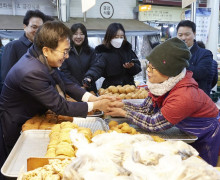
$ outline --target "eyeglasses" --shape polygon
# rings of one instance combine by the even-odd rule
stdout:
[[[151,73],[154,69],[157,69],[153,67],[149,64],[151,63],[146,63],[147,69],[149,69]]]
[[[58,52],[63,53],[63,57],[67,57],[65,56],[68,55],[70,51],[70,49],[63,51],[56,50],[52,49],[53,51],[57,51]]]
[[[30,29],[36,30],[41,26],[32,25],[28,26],[32,28]]]

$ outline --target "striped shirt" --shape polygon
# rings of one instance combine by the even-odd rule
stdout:
[[[147,131],[152,132],[157,132],[165,130],[170,128],[174,125],[165,119],[161,112],[159,108],[155,107],[157,108],[153,107],[153,105],[152,98],[148,96],[144,101],[143,103],[139,105],[133,104],[129,102],[125,102],[125,106],[124,108],[126,111],[127,112],[126,117],[128,119],[134,124]]]

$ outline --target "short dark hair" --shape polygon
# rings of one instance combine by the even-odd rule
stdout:
[[[45,21],[45,17],[46,15],[39,10],[28,10],[25,15],[23,21],[23,25],[24,23],[27,27],[29,23],[29,21],[32,17],[36,17],[41,18],[44,23]]]
[[[90,53],[90,47],[88,41],[87,29],[86,28],[82,23],[75,23],[77,24],[73,24],[70,29],[72,34],[73,35],[79,28],[85,36],[84,41],[82,44],[82,48],[83,47],[85,52],[88,53]],[[74,43],[71,37],[71,46],[74,46]]]
[[[35,36],[34,40],[34,44],[42,53],[42,48],[44,47],[48,47],[52,49],[56,49],[58,45],[59,40],[66,39],[64,38],[69,38],[70,40],[70,29],[61,22],[59,21],[47,21],[39,28]]]
[[[44,22],[51,21],[55,20],[56,19],[51,16],[47,15],[45,15],[45,17]]]
[[[116,35],[118,30],[122,30],[124,33],[124,39],[127,40],[125,33],[125,30],[123,26],[121,25],[123,24],[117,23],[113,23],[109,25],[106,31],[106,33],[104,37],[103,44],[108,48],[112,47],[111,46],[111,41]]]
[[[196,31],[196,24],[193,22],[189,20],[183,20],[179,22],[176,29],[177,29],[177,31],[178,33],[178,29],[181,27],[190,27],[192,30],[194,34]]]

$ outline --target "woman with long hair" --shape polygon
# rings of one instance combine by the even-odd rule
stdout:
[[[68,78],[79,85],[82,86],[82,81],[86,72],[87,72],[90,67],[94,64],[95,60],[95,55],[94,50],[93,48],[89,46],[88,41],[87,29],[86,28],[83,24],[79,23],[75,24],[74,23],[71,27],[72,38],[71,39],[71,49],[69,53],[69,58],[65,60],[63,64],[60,69],[61,69],[61,71],[65,73],[66,77]],[[91,83],[91,87],[86,88],[86,90],[91,91],[97,92],[96,86],[94,82],[92,85]]]
[[[86,74],[84,79],[86,83],[83,85],[87,86],[88,82],[92,83],[101,77],[104,77],[105,79],[102,85],[102,88],[107,88],[112,85],[116,86],[119,85],[127,85],[125,84],[135,85],[134,80],[134,75],[138,74],[141,70],[140,62],[137,57],[133,50],[131,44],[127,40],[125,33],[124,27],[119,23],[113,23],[108,26],[103,42],[103,43],[95,48],[95,52],[97,53],[96,62],[94,66],[92,66]]]

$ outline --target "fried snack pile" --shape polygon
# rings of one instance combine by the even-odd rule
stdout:
[[[134,85],[125,85],[123,86],[119,85],[117,86],[110,86],[106,89],[100,88],[98,92],[100,96],[101,95],[113,95],[122,99],[145,99],[148,95],[148,91],[144,88],[137,89]]]
[[[73,129],[77,129],[78,133],[82,133],[86,138],[89,141],[87,142],[91,142],[92,134],[91,130],[90,128],[78,127],[79,126],[75,124],[70,122],[62,122],[61,124],[57,124],[51,128],[51,133],[49,134],[50,140],[50,141],[47,148],[47,152],[45,156],[46,157],[60,157],[64,158],[69,157],[74,157],[75,155],[76,149],[72,142],[70,138],[70,131]]]
[[[71,159],[66,159],[62,160],[58,159],[50,159],[49,162],[49,164],[39,168],[35,169],[35,170],[24,173],[22,177],[22,180],[31,180],[36,179],[53,180],[61,180],[63,177],[64,169],[65,169],[67,165],[71,163]]]
[[[22,130],[22,131],[38,129],[43,130],[51,130],[51,129],[54,125],[59,124],[63,122],[73,122],[73,117],[60,115],[56,115],[55,113],[48,111],[45,115],[39,116],[35,116],[32,118],[26,121],[24,125],[23,123]],[[88,112],[88,115],[101,114],[101,112],[97,110],[92,110],[94,111]]]
[[[60,124],[60,123],[68,121],[72,122],[73,121],[73,117],[66,116],[60,115],[55,115],[57,114],[50,112],[48,112],[44,115],[40,116],[35,116],[32,118],[26,121],[25,123],[22,127],[22,131],[34,129],[49,130],[56,124]]]
[[[109,132],[115,131],[119,133],[135,134],[140,134],[140,133],[136,131],[136,129],[130,126],[125,122],[121,124],[117,124],[119,123],[115,121],[110,121],[109,124],[109,128],[110,128]]]
[[[51,133],[49,134],[50,140],[50,141],[47,148],[47,152],[45,156],[46,157],[64,157],[62,158],[69,157],[74,157],[77,150],[77,149],[72,142],[70,138],[70,131],[73,129],[77,129],[77,133],[82,133],[85,137],[87,139],[88,143],[92,142],[91,139],[97,135],[100,134],[107,133],[103,130],[98,130],[93,133],[92,132],[90,128],[80,127],[77,125],[73,123],[69,122],[63,122],[60,124],[54,125],[51,129]],[[110,129],[108,133],[115,131],[119,133],[136,134],[141,134],[132,127],[128,125],[130,124],[125,123],[119,124],[115,121],[110,121],[109,124]]]

